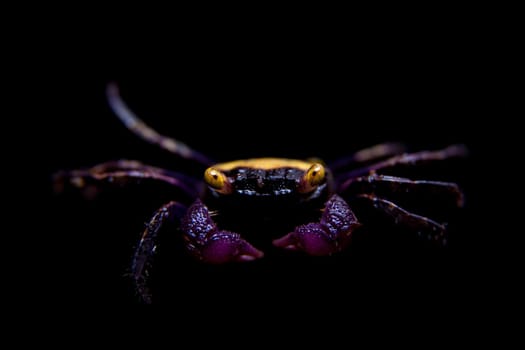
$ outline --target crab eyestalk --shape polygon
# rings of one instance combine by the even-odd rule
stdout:
[[[207,184],[217,192],[224,194],[228,194],[232,193],[233,189],[230,181],[228,177],[224,173],[217,169],[212,167],[206,169],[204,175],[204,179]]]
[[[325,169],[323,165],[319,163],[315,163],[307,170],[306,170],[300,181],[297,189],[299,193],[309,193],[316,189],[326,178],[326,173]]]

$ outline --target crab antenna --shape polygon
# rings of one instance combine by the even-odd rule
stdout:
[[[159,146],[163,149],[184,158],[194,160],[205,165],[209,165],[213,163],[208,157],[192,149],[184,143],[169,137],[160,134],[146,124],[137,116],[133,113],[122,99],[120,95],[118,87],[116,83],[112,82],[108,84],[106,92],[109,105],[118,118],[122,121],[125,126],[139,137],[146,141]]]

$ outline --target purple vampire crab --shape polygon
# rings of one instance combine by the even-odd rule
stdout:
[[[172,186],[187,194],[186,199],[176,199],[164,204],[154,212],[141,235],[132,260],[130,274],[140,298],[148,304],[153,300],[147,283],[163,225],[168,221],[176,223],[190,255],[203,262],[216,264],[249,261],[262,258],[264,253],[252,244],[249,225],[240,227],[227,222],[247,221],[253,225],[276,218],[286,218],[292,225],[290,230],[271,240],[275,247],[298,251],[315,256],[325,256],[340,252],[351,242],[353,232],[362,225],[350,206],[356,200],[367,203],[373,208],[383,212],[398,224],[433,242],[444,244],[446,240],[445,224],[405,209],[388,198],[385,193],[404,194],[421,191],[448,195],[459,208],[463,203],[463,195],[457,183],[411,179],[383,174],[389,170],[401,166],[409,167],[467,155],[467,148],[459,144],[436,150],[407,153],[401,143],[383,143],[356,152],[352,155],[327,164],[318,159],[256,158],[217,163],[178,140],[159,134],[135,115],[122,100],[115,84],[109,84],[107,90],[109,104],[116,115],[127,128],[143,139],[181,157],[193,160],[203,166],[205,182],[180,173],[144,164],[138,161],[120,160],[102,163],[91,168],[57,172],[54,177],[55,187],[61,189],[66,183],[81,188],[88,184],[110,182],[132,182],[147,179]]]

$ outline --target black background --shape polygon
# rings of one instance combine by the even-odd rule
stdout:
[[[203,266],[183,256],[183,250],[173,249],[182,256],[161,261],[162,281],[157,289],[160,300],[203,313],[216,308],[230,312],[261,313],[269,305],[272,310],[349,310],[358,305],[369,307],[416,305],[429,313],[457,302],[467,308],[487,265],[480,252],[485,237],[480,230],[482,223],[476,220],[480,197],[475,168],[479,161],[483,136],[475,131],[475,119],[492,107],[486,97],[483,52],[479,39],[462,32],[452,35],[438,30],[419,33],[414,28],[394,33],[383,31],[366,36],[352,35],[280,34],[261,31],[241,36],[235,27],[231,32],[198,32],[196,27],[168,38],[128,30],[125,26],[110,33],[102,41],[85,36],[51,43],[53,54],[41,59],[34,87],[47,117],[40,125],[48,127],[42,138],[42,162],[44,192],[42,210],[48,234],[36,240],[46,246],[36,268],[35,287],[45,289],[41,296],[46,303],[64,302],[76,305],[140,305],[125,274],[143,224],[157,207],[171,199],[166,192],[137,188],[112,190],[89,202],[72,192],[60,197],[53,195],[49,176],[57,170],[90,166],[109,159],[138,159],[153,165],[200,174],[192,165],[138,139],[112,115],[103,92],[108,81],[118,81],[124,99],[139,116],[156,130],[179,139],[218,160],[265,156],[338,158],[366,146],[385,141],[404,141],[411,150],[434,149],[453,143],[465,143],[472,153],[465,162],[437,171],[439,179],[459,182],[467,194],[467,207],[452,220],[450,245],[442,249],[414,242],[387,224],[356,242],[349,252],[330,259],[312,259],[293,254],[239,266]]]

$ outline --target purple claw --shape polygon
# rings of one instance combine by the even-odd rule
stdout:
[[[311,255],[321,256],[328,255],[341,250],[349,244],[351,235],[354,229],[361,225],[347,204],[341,197],[334,195],[329,199],[325,205],[325,209],[320,221],[316,223],[310,223],[296,227],[294,231],[284,236],[273,241],[274,246],[292,250],[301,250]]]
[[[232,232],[224,231],[219,231],[211,236],[207,243],[203,246],[200,252],[201,258],[206,262],[219,264],[231,261],[251,261],[263,257],[263,252],[262,252],[240,237],[240,235]]]
[[[278,247],[293,250],[301,250],[311,255],[322,256],[331,254],[335,249],[337,243],[328,237],[326,233],[323,229],[320,223],[310,223],[306,225],[298,226],[295,231],[273,241],[273,244]]]
[[[216,223],[212,220],[209,210],[202,202],[201,200],[197,200],[188,210],[181,223],[181,227],[186,241],[188,250],[197,258],[206,262],[219,264],[234,261],[251,261],[262,257],[263,253],[245,240],[237,233],[218,230]]]

